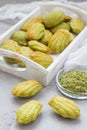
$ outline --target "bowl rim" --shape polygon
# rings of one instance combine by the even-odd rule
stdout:
[[[69,98],[80,99],[87,99],[87,93],[81,92],[73,92],[65,88],[60,84],[59,79],[62,74],[63,74],[64,68],[59,71],[58,72],[56,76],[56,85],[59,91],[66,96],[71,97]],[[70,71],[72,70],[70,70],[66,72],[64,73],[66,73]],[[73,70],[75,70],[74,68]],[[77,70],[77,69],[76,68],[76,70]],[[78,70],[79,70],[79,69],[78,68]]]

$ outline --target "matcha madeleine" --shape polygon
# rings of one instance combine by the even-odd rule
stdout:
[[[46,68],[53,62],[53,58],[49,55],[42,52],[36,51],[30,54],[30,59],[32,59],[32,60]]]
[[[20,51],[16,52],[28,58],[30,58],[30,54],[34,51],[32,49],[26,46],[20,46],[19,50]],[[23,61],[19,60],[18,59],[19,66],[24,67],[26,67],[26,65]]]
[[[23,82],[22,82],[18,84],[13,88],[12,93],[14,96],[27,98],[33,96],[39,92],[42,88],[42,86],[38,81],[34,80],[28,80]]]
[[[51,31],[47,30],[44,31],[44,35],[41,39],[40,42],[44,44],[48,45],[49,41],[52,36],[52,35]]]
[[[59,96],[54,96],[48,103],[54,112],[61,116],[65,118],[74,119],[78,118],[79,116],[80,118],[80,110],[77,104],[73,101],[67,98],[66,98]]]
[[[19,47],[20,48],[18,44],[18,43],[13,40],[5,40],[0,47],[4,49],[9,50],[15,52],[19,51]],[[4,57],[5,61],[11,64],[17,64],[18,63],[18,59],[8,57]]]
[[[42,105],[39,101],[35,100],[31,100],[21,106],[16,112],[16,119],[18,123],[23,124],[27,124],[31,122],[36,120],[40,114],[42,110]]]
[[[44,17],[44,22],[45,26],[49,28],[53,27],[57,25],[64,20],[64,16],[65,16],[64,12],[60,11],[53,11],[49,13]]]
[[[84,28],[84,23],[78,18],[73,18],[72,20],[71,18],[70,24],[71,28],[74,33],[79,34]]]
[[[28,40],[38,40],[42,38],[44,34],[45,29],[43,24],[42,24],[38,22],[34,23],[30,26],[29,27],[27,31],[26,38]]]
[[[73,38],[74,37],[70,37],[72,36],[70,32],[68,30],[60,29],[58,30],[57,30],[51,38],[48,45],[49,47],[50,49],[51,47],[52,53],[56,53],[54,54],[62,52],[67,46]]]
[[[65,15],[64,20],[66,22],[68,22],[73,18],[68,15]]]
[[[21,28],[21,30],[27,31],[29,27],[30,26],[32,26],[30,25],[37,22],[42,23],[43,23],[43,19],[40,15],[39,17],[32,18],[26,21]]]
[[[49,30],[53,33],[54,33],[59,29],[64,29],[70,31],[71,27],[70,29],[70,25],[64,22],[61,22],[61,23],[54,27]]]
[[[20,54],[24,56],[29,58],[31,52],[32,54],[33,50],[30,48],[26,46],[20,46],[20,48],[18,52]]]
[[[35,51],[38,51],[46,53],[50,53],[51,51],[51,49],[47,46],[43,44],[38,41],[34,40],[32,40],[28,42],[28,44],[31,49]]]
[[[12,39],[16,41],[21,45],[27,45],[26,34],[26,32],[22,31],[20,31],[20,30],[12,34]]]
[[[17,64],[18,62],[18,60],[14,58],[4,57],[5,61],[10,64]]]
[[[8,39],[8,40],[3,41],[2,45],[0,47],[4,49],[9,50],[15,52],[17,52],[19,50],[19,46],[17,42],[13,40]]]

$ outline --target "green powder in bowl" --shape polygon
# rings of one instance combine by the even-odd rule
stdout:
[[[65,73],[64,69],[62,69],[57,73],[56,78],[56,85],[59,91],[60,92],[66,96],[70,98],[77,99],[87,99],[87,72],[84,72],[83,69],[73,70],[66,72]]]
[[[87,93],[87,72],[83,72],[79,70],[74,70],[70,71],[64,74],[60,77],[60,82],[61,86],[70,91],[73,92]]]

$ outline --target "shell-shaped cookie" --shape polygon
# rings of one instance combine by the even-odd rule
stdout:
[[[30,25],[37,22],[42,23],[43,23],[43,19],[40,15],[39,17],[32,18],[26,21],[21,28],[22,30],[27,31],[29,27],[30,26],[32,26]]]
[[[53,110],[55,112],[61,116],[65,118],[75,119],[76,118],[80,117],[80,110],[76,103],[71,100],[70,99],[58,96],[54,96],[49,102],[50,103],[48,103]]]
[[[28,58],[29,58],[31,52],[32,54],[33,50],[29,47],[25,46],[20,46],[18,53]]]
[[[37,119],[37,118],[41,112],[42,108],[42,104],[38,101],[34,100],[32,100],[28,102],[23,105],[17,110],[16,115],[16,119],[18,123],[23,124],[27,124]]]
[[[47,46],[43,44],[38,41],[34,40],[32,40],[28,42],[28,44],[31,49],[35,51],[38,51],[46,53],[50,53],[51,51],[51,49]]]
[[[71,16],[67,15],[64,16],[64,21],[67,22],[68,22],[73,18]]]
[[[53,11],[49,13],[44,17],[44,22],[45,26],[49,28],[53,27],[57,25],[64,20],[64,16],[65,16],[64,12],[60,11]]]
[[[75,37],[76,36],[71,33],[70,34],[69,32],[70,36],[69,42],[72,42],[74,39]]]
[[[18,60],[14,58],[4,57],[5,61],[10,64],[17,64],[18,62]]]
[[[30,57],[30,54],[34,51],[32,49],[26,46],[20,46],[19,50],[20,51],[16,52],[28,58]],[[26,65],[23,61],[19,60],[18,59],[19,66],[24,67],[22,68],[26,67]]]
[[[70,25],[64,22],[61,22],[61,23],[54,27],[49,30],[53,33],[54,33],[59,29],[64,29],[70,31]]]
[[[29,40],[38,40],[42,38],[44,34],[45,29],[43,24],[42,24],[38,22],[31,24],[31,27],[30,25],[27,31],[26,38]]]
[[[32,49],[27,46],[20,46],[19,50],[16,52],[28,58],[30,57],[30,54],[34,51]],[[26,65],[23,61],[19,60],[18,61],[19,66],[24,67],[22,68],[26,67]]]
[[[49,55],[38,51],[36,51],[30,54],[30,58],[34,61],[46,68],[53,62],[53,58]]]
[[[84,23],[82,22],[83,21],[78,18],[73,18],[72,20],[71,18],[70,24],[71,28],[74,33],[79,34],[84,28]]]
[[[14,51],[15,52],[19,50],[19,46],[18,43],[13,40],[6,40],[2,43],[1,48],[3,48],[7,50]]]
[[[12,34],[12,39],[16,41],[21,45],[27,45],[26,34],[26,32],[22,31],[20,31],[20,30]]]
[[[5,40],[0,47],[4,49],[9,50],[15,52],[19,51],[19,47],[18,43],[13,40]],[[18,62],[19,61],[15,58],[4,57],[5,61],[10,64],[17,64]]]
[[[12,93],[14,96],[21,97],[25,97],[25,98],[33,96],[41,90],[42,88],[41,84],[37,81],[35,80],[27,80],[29,81],[25,81],[18,84],[13,88]]]
[[[69,31],[68,30],[60,29],[58,30],[57,30],[51,38],[48,45],[49,47],[50,49],[51,47],[52,53],[59,53],[63,51],[67,46],[70,42],[71,40],[71,36]]]
[[[46,45],[48,45],[49,41],[52,36],[52,34],[49,30],[45,30],[44,32],[44,36],[41,38],[40,42]]]
[[[26,68],[26,63],[24,61],[20,60],[18,60],[18,66],[24,68]]]

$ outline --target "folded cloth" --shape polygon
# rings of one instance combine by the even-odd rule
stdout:
[[[37,1],[33,1],[35,2],[23,3],[11,4],[7,4],[1,7],[0,10],[0,34],[1,34],[3,33],[16,23],[23,18],[27,16],[27,14],[29,14],[34,8],[38,6],[38,2]],[[77,6],[86,10],[87,10],[87,2],[76,2],[78,3],[74,2],[71,2],[67,0],[58,0],[58,1],[56,0],[56,2],[59,2],[72,5]],[[45,2],[43,1],[47,2],[46,0],[42,0],[39,2]]]
[[[84,39],[86,40],[82,43],[84,44],[81,44],[79,48],[75,51],[70,53],[67,60],[64,65],[64,71],[66,72],[72,70],[79,69],[85,71],[87,71],[87,39]]]
[[[36,2],[31,2],[33,3],[28,3],[22,4],[18,3],[20,4],[8,4],[0,8],[0,34],[2,34],[3,33],[15,24],[20,20],[25,17],[28,15],[26,14],[29,14],[36,6],[37,8],[37,4],[34,3]]]
[[[9,4],[5,5],[0,8],[0,20],[13,19],[13,20],[16,19],[21,19],[27,15],[28,13],[29,15],[29,12],[35,8],[37,5],[38,7],[38,2],[28,2],[30,3],[26,3],[20,4],[22,3],[13,4]],[[87,2],[86,1],[84,2],[76,2],[78,3],[74,2],[71,2],[67,0],[58,0],[58,2],[59,2],[72,5],[80,7],[86,10],[87,10]],[[46,0],[42,0],[42,2],[46,1],[47,2]],[[57,0],[56,1],[57,3]]]
[[[20,20],[21,19],[25,17],[25,15],[26,17],[28,13],[29,15],[30,11],[32,11],[36,6],[37,8],[37,4],[34,3],[36,2],[30,2],[32,3],[19,4],[21,3],[17,4],[8,4],[0,8],[0,20],[10,19],[14,19],[12,20],[16,19]]]

